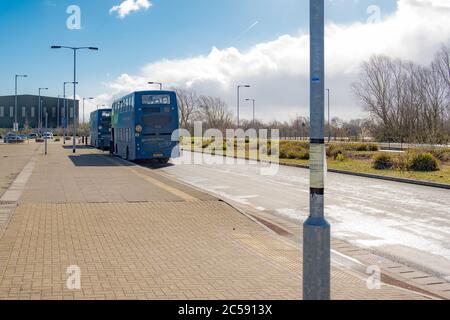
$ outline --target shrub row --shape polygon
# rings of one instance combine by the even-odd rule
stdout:
[[[377,153],[374,157],[373,164],[373,168],[378,170],[395,169],[406,171],[406,170],[427,172],[432,171],[439,171],[440,167],[439,160],[432,154],[428,152],[417,152],[411,151],[406,154],[394,154],[382,152],[383,153]]]

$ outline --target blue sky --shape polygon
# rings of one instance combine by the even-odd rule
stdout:
[[[63,81],[72,81],[72,55],[68,50],[50,50],[51,44],[91,46],[99,46],[100,52],[80,52],[78,62],[79,94],[83,96],[97,96],[105,92],[105,83],[114,83],[122,74],[139,76],[146,65],[166,60],[173,61],[208,55],[213,47],[223,50],[233,47],[244,53],[259,44],[269,43],[284,35],[296,36],[308,32],[308,0],[151,0],[152,7],[133,12],[121,20],[116,13],[110,14],[111,7],[119,4],[124,0],[0,0],[0,28],[2,32],[2,46],[0,54],[0,95],[13,94],[14,84],[14,74],[28,73],[29,79],[21,79],[19,92],[35,94],[38,87],[50,87],[49,95],[61,95]],[[351,25],[357,22],[365,23],[368,17],[367,8],[371,5],[379,5],[383,19],[394,14],[398,3],[394,0],[326,0],[326,22],[344,26]],[[81,10],[81,30],[69,30],[66,26],[67,15],[66,10],[69,5],[78,5]],[[412,0],[398,0],[412,4]],[[253,29],[245,32],[253,24]],[[161,79],[148,79],[157,81]]]
[[[154,0],[150,9],[132,13],[122,20],[109,13],[111,7],[120,3],[120,0],[69,1],[61,0],[0,0],[0,27],[2,35],[0,94],[10,94],[13,89],[13,77],[15,73],[27,73],[31,77],[21,83],[22,91],[33,93],[40,86],[48,86],[51,94],[60,94],[61,82],[71,80],[71,57],[69,52],[49,50],[50,44],[79,45],[94,45],[100,48],[99,53],[81,52],[79,59],[80,92],[86,95],[97,95],[100,83],[123,73],[136,73],[144,64],[162,59],[183,58],[208,53],[212,46],[223,48],[234,46],[242,50],[257,43],[271,40],[282,34],[294,34],[300,29],[307,29],[308,17],[308,1],[288,0]],[[328,19],[341,22],[366,19],[367,3],[376,3],[377,1],[361,1],[355,5],[350,5],[353,1],[338,1],[328,5]],[[73,4],[78,5],[81,9],[82,30],[70,30],[66,28],[66,20],[69,16],[66,12],[67,7]],[[390,10],[395,1],[379,1]],[[241,34],[255,22],[259,22],[251,31]]]

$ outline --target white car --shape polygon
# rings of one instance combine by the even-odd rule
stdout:
[[[43,139],[49,140],[53,140],[54,138],[53,133],[49,132],[45,132],[42,137],[43,137]]]

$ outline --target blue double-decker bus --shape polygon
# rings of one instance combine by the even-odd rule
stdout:
[[[115,101],[112,108],[112,137],[113,153],[120,157],[131,161],[156,159],[162,163],[167,163],[171,158],[179,156],[179,146],[178,139],[173,139],[172,135],[179,127],[179,120],[178,107],[176,93],[173,91],[144,91],[140,92],[134,92]]]
[[[90,128],[91,146],[99,149],[106,150],[110,149],[111,133],[111,123],[112,109],[102,109],[94,111],[90,115]]]

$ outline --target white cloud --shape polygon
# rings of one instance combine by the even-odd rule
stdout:
[[[129,14],[133,12],[138,11],[142,9],[148,10],[152,5],[152,3],[148,0],[125,0],[119,5],[113,6],[110,10],[110,14],[117,12],[119,18],[123,19],[124,18]]]
[[[253,87],[242,92],[242,98],[257,98],[257,115],[264,120],[275,118],[282,120],[294,118],[296,114],[308,116],[309,98],[309,35],[300,32],[296,35],[284,35],[275,40],[257,45],[244,52],[234,48],[218,49],[214,47],[208,55],[175,60],[163,60],[147,64],[138,75],[123,74],[113,82],[105,84],[109,91],[102,96],[105,100],[131,91],[148,88],[147,81],[152,80],[165,82],[165,86],[193,87],[201,94],[222,96],[234,110],[236,102],[236,84],[249,83]],[[357,79],[360,64],[374,54],[383,54],[427,64],[442,44],[450,45],[450,0],[398,0],[398,7],[395,13],[378,23],[372,24],[354,23],[346,25],[340,25],[331,23],[326,26],[326,63],[327,85],[332,91],[332,116],[350,118],[364,115],[354,99],[350,89],[351,83]],[[241,108],[244,117],[250,118],[250,105],[246,109],[245,101]]]

